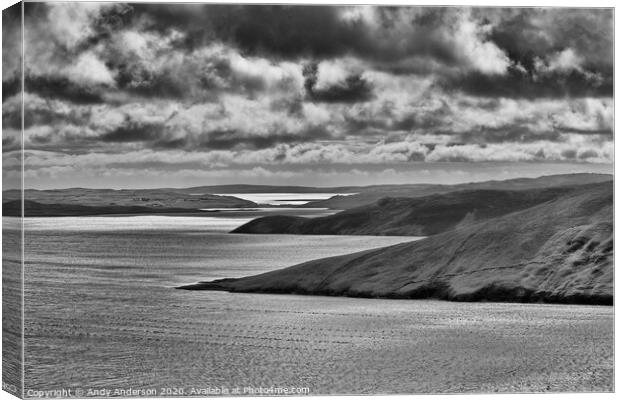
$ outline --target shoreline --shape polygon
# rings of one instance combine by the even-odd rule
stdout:
[[[300,288],[279,290],[271,288],[252,290],[237,290],[230,285],[243,278],[225,278],[207,282],[200,282],[174,287],[178,290],[199,291],[222,291],[230,293],[295,295],[309,296],[358,298],[390,300],[432,300],[463,303],[507,303],[530,304],[554,304],[577,305],[614,306],[613,295],[585,295],[559,296],[547,292],[518,288],[511,289],[499,287],[486,287],[473,293],[453,295],[446,288],[436,287],[423,288],[407,294],[389,293],[377,295],[366,292],[315,290],[310,291]],[[510,296],[510,292],[519,294]]]

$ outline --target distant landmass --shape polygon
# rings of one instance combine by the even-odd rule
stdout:
[[[135,206],[89,206],[70,204],[44,204],[32,201],[24,200],[24,213],[26,217],[75,216],[103,215],[122,214],[160,214],[164,213],[169,214],[173,214],[186,213],[191,210],[180,208],[158,208]],[[5,216],[21,216],[21,200],[13,200],[2,204],[2,214]]]
[[[75,188],[44,190],[26,189],[24,193],[25,200],[32,202],[26,211],[26,216],[98,215],[108,213],[113,210],[114,214],[121,213],[157,214],[171,212],[192,212],[201,209],[230,208],[256,208],[260,204],[233,196],[221,195],[227,193],[245,194],[258,193],[339,193],[329,199],[312,201],[296,207],[305,208],[326,208],[334,210],[346,210],[375,203],[380,199],[387,197],[415,198],[464,190],[521,190],[544,188],[601,182],[612,180],[612,176],[603,174],[567,174],[541,177],[451,185],[416,184],[360,186],[322,187],[251,185],[221,185],[184,188],[132,189],[101,189]],[[20,190],[4,190],[3,195],[3,216],[19,216],[19,209],[14,202],[21,199]],[[282,223],[291,224],[293,219],[283,219]],[[48,213],[43,205],[53,206]]]
[[[613,304],[613,181],[570,188],[538,192],[545,200],[536,202],[526,194],[520,200],[532,202],[521,207],[503,191],[495,199],[507,204],[497,204],[497,210],[490,209],[491,201],[484,203],[484,219],[454,224],[455,219],[439,217],[437,225],[432,223],[432,218],[421,224],[428,231],[448,229],[422,240],[348,255],[317,260],[259,275],[236,279],[223,279],[180,287],[189,290],[222,290],[236,292],[284,293],[393,298],[432,298],[461,301],[502,301]],[[465,194],[427,197],[425,201],[433,199],[439,209],[446,210],[455,200],[471,197],[473,202],[481,192],[470,191]],[[434,209],[423,202],[417,206]],[[492,216],[496,212],[504,215]]]
[[[286,186],[238,184],[233,184],[229,185],[199,186],[175,190],[190,193],[207,193],[211,194],[226,193],[251,194],[252,193],[309,193],[307,194],[328,192],[333,193],[355,193],[357,189],[364,188],[353,186],[329,187]]]
[[[193,195],[179,190],[163,189],[125,190],[72,188],[55,190],[37,190],[29,189],[24,191],[25,203],[25,216],[64,216],[87,215],[116,214],[148,214],[175,213],[197,211],[202,208],[252,208],[257,207],[256,203],[230,196],[220,196],[208,194]],[[8,190],[3,192],[3,216],[20,216],[20,192],[16,190]]]

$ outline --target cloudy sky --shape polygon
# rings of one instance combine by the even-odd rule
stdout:
[[[27,187],[158,187],[241,182],[252,183],[325,185],[432,182],[447,183],[582,171],[611,172],[613,157],[613,15],[611,9],[577,9],[279,6],[92,3],[25,3],[25,179]],[[20,13],[3,13],[3,157],[5,182],[12,182],[19,170],[20,126]]]

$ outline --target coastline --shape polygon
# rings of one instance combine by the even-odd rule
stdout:
[[[452,302],[500,303],[590,305],[599,306],[614,306],[613,295],[580,295],[562,296],[548,292],[538,292],[534,290],[523,288],[505,288],[496,286],[486,287],[474,293],[462,294],[451,293],[449,289],[441,285],[424,287],[406,294],[395,293],[377,294],[370,292],[339,291],[321,290],[309,291],[302,288],[288,288],[279,290],[272,288],[249,290],[236,290],[233,283],[240,279],[225,278],[208,282],[201,282],[175,287],[180,290],[188,290],[223,291],[233,293],[305,295],[309,296],[320,296],[393,300],[438,300]]]

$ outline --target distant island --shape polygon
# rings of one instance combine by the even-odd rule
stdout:
[[[269,228],[271,232],[324,233],[408,234],[425,234],[430,236],[423,240],[347,255],[317,260],[259,275],[236,279],[225,279],[182,286],[186,290],[222,290],[236,292],[284,293],[383,298],[433,298],[458,301],[499,301],[577,303],[613,305],[613,182],[609,176],[597,183],[572,181],[568,186],[564,175],[555,188],[514,190],[470,190],[422,197],[417,199],[385,199],[371,205],[316,219],[273,217],[252,221],[235,232],[252,230],[264,232]],[[506,187],[510,180],[495,186]]]
[[[24,213],[26,217],[31,216],[41,217],[50,216],[78,216],[116,214],[175,214],[195,212],[203,208],[250,208],[257,207],[256,203],[230,196],[221,196],[205,193],[194,194],[193,189],[152,189],[130,190],[73,188],[69,189],[45,190],[28,189],[24,191]],[[17,190],[3,191],[3,216],[21,216],[21,193]]]

